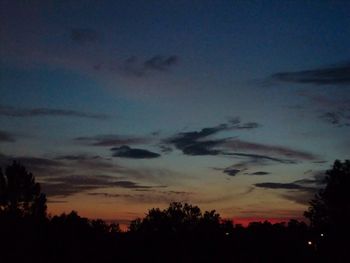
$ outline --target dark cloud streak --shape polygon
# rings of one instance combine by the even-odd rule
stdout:
[[[136,159],[146,159],[157,158],[161,156],[160,154],[149,151],[144,149],[130,148],[129,146],[123,145],[124,146],[111,148],[112,153],[113,152],[112,156],[115,157],[127,158]]]
[[[147,143],[151,141],[151,139],[144,137],[123,136],[119,135],[95,135],[97,136],[85,137],[78,137],[74,139],[75,141],[94,146],[115,146],[128,145],[143,144]]]
[[[241,124],[241,122],[238,118],[234,118],[227,123],[220,124],[216,126],[204,128],[199,131],[185,132],[181,132],[170,138],[164,140],[164,145],[173,145],[187,155],[217,155],[222,154],[222,150],[214,149],[214,147],[224,144],[228,139],[206,139],[210,136],[212,136],[220,132],[225,131],[244,129],[254,129],[260,126],[254,122],[245,123]]]
[[[108,116],[104,114],[100,114],[88,113],[79,111],[62,109],[40,108],[16,108],[8,106],[0,106],[0,115],[8,117],[30,117],[49,116],[60,117],[58,116],[68,117],[85,118],[103,120],[108,118]]]
[[[267,182],[263,183],[258,183],[254,185],[257,187],[271,189],[298,189],[296,190],[302,189],[306,189],[305,187],[295,183],[280,183]]]
[[[281,72],[274,74],[269,78],[274,81],[302,84],[327,85],[346,85],[350,84],[350,62],[345,63],[345,64],[315,69],[291,72]]]
[[[135,56],[131,56],[121,61],[117,61],[96,63],[91,67],[96,71],[117,73],[125,75],[129,77],[134,77],[138,78],[145,77],[159,73],[169,72],[171,68],[177,65],[179,60],[178,56],[174,55],[166,56],[159,55],[155,55],[151,57],[146,59],[141,59]]]
[[[342,111],[332,111],[326,112],[319,116],[321,120],[322,120],[330,124],[340,127],[350,126],[350,111],[348,110],[344,110]]]
[[[65,197],[71,195],[91,190],[107,188],[113,188],[140,189],[149,189],[163,187],[167,186],[155,186],[143,185],[136,183],[132,181],[120,180],[116,177],[107,175],[72,175],[70,176],[60,176],[48,178],[43,182],[41,184],[43,189],[50,197],[55,196],[61,196]]]
[[[264,175],[268,175],[271,173],[262,171],[256,171],[258,172],[249,173],[249,175],[259,175],[260,176]]]
[[[235,151],[242,150],[267,153],[276,155],[280,156],[284,156],[290,158],[300,159],[305,160],[314,160],[318,157],[310,153],[303,151],[296,150],[286,147],[271,145],[256,143],[244,141],[236,139],[234,140],[230,140],[225,143],[225,146]]]
[[[229,168],[227,168],[223,170],[224,173],[230,176],[235,176],[240,172],[242,171],[238,169]]]
[[[302,179],[289,183],[283,183],[267,182],[254,184],[255,187],[263,188],[267,189],[284,190],[284,192],[278,194],[282,197],[304,205],[308,203],[316,192],[320,190],[323,185],[324,187],[325,181],[325,172],[318,172],[313,175],[313,178],[306,178]]]

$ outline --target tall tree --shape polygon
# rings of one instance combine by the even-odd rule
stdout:
[[[7,166],[4,173],[0,169],[0,213],[5,213],[22,216],[31,215],[29,216],[46,217],[46,198],[45,194],[42,194],[40,188],[40,184],[35,182],[34,176],[26,170],[26,168],[19,163],[15,161],[11,165]]]
[[[326,185],[325,188],[320,190],[313,200],[311,200],[309,209],[303,214],[310,220],[312,227],[320,229],[327,229],[331,227],[332,231],[341,232],[349,228],[350,216],[350,161],[348,160],[343,162],[336,160],[333,165],[332,169],[327,171],[325,181]]]

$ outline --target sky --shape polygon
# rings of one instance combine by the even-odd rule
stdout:
[[[325,173],[336,159],[349,159],[350,147],[350,1],[132,1],[39,1],[0,0],[0,164],[3,168],[16,158],[34,174],[48,198],[48,210],[52,215],[75,210],[82,216],[117,221],[124,225],[133,219],[144,216],[151,207],[165,208],[172,201],[188,202],[206,210],[215,209],[222,217],[243,223],[253,220],[287,220],[291,218],[301,219],[310,199],[322,187]]]

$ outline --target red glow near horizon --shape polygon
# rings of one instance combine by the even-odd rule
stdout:
[[[303,218],[275,218],[273,217],[269,218],[248,217],[244,218],[235,218],[232,220],[235,225],[240,224],[245,227],[249,225],[249,223],[256,222],[263,222],[267,221],[271,223],[272,224],[280,223],[284,222],[288,223],[291,219],[293,219],[304,222],[306,220]]]

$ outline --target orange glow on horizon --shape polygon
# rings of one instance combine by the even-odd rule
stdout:
[[[265,218],[257,217],[246,217],[244,218],[235,218],[234,217],[233,222],[235,225],[239,224],[243,225],[245,227],[249,225],[249,223],[254,222],[262,222],[267,221],[273,224],[284,222],[288,223],[291,219],[294,219],[300,221],[305,221],[305,219],[301,217],[302,218],[290,218],[284,217],[286,218],[276,217]]]

